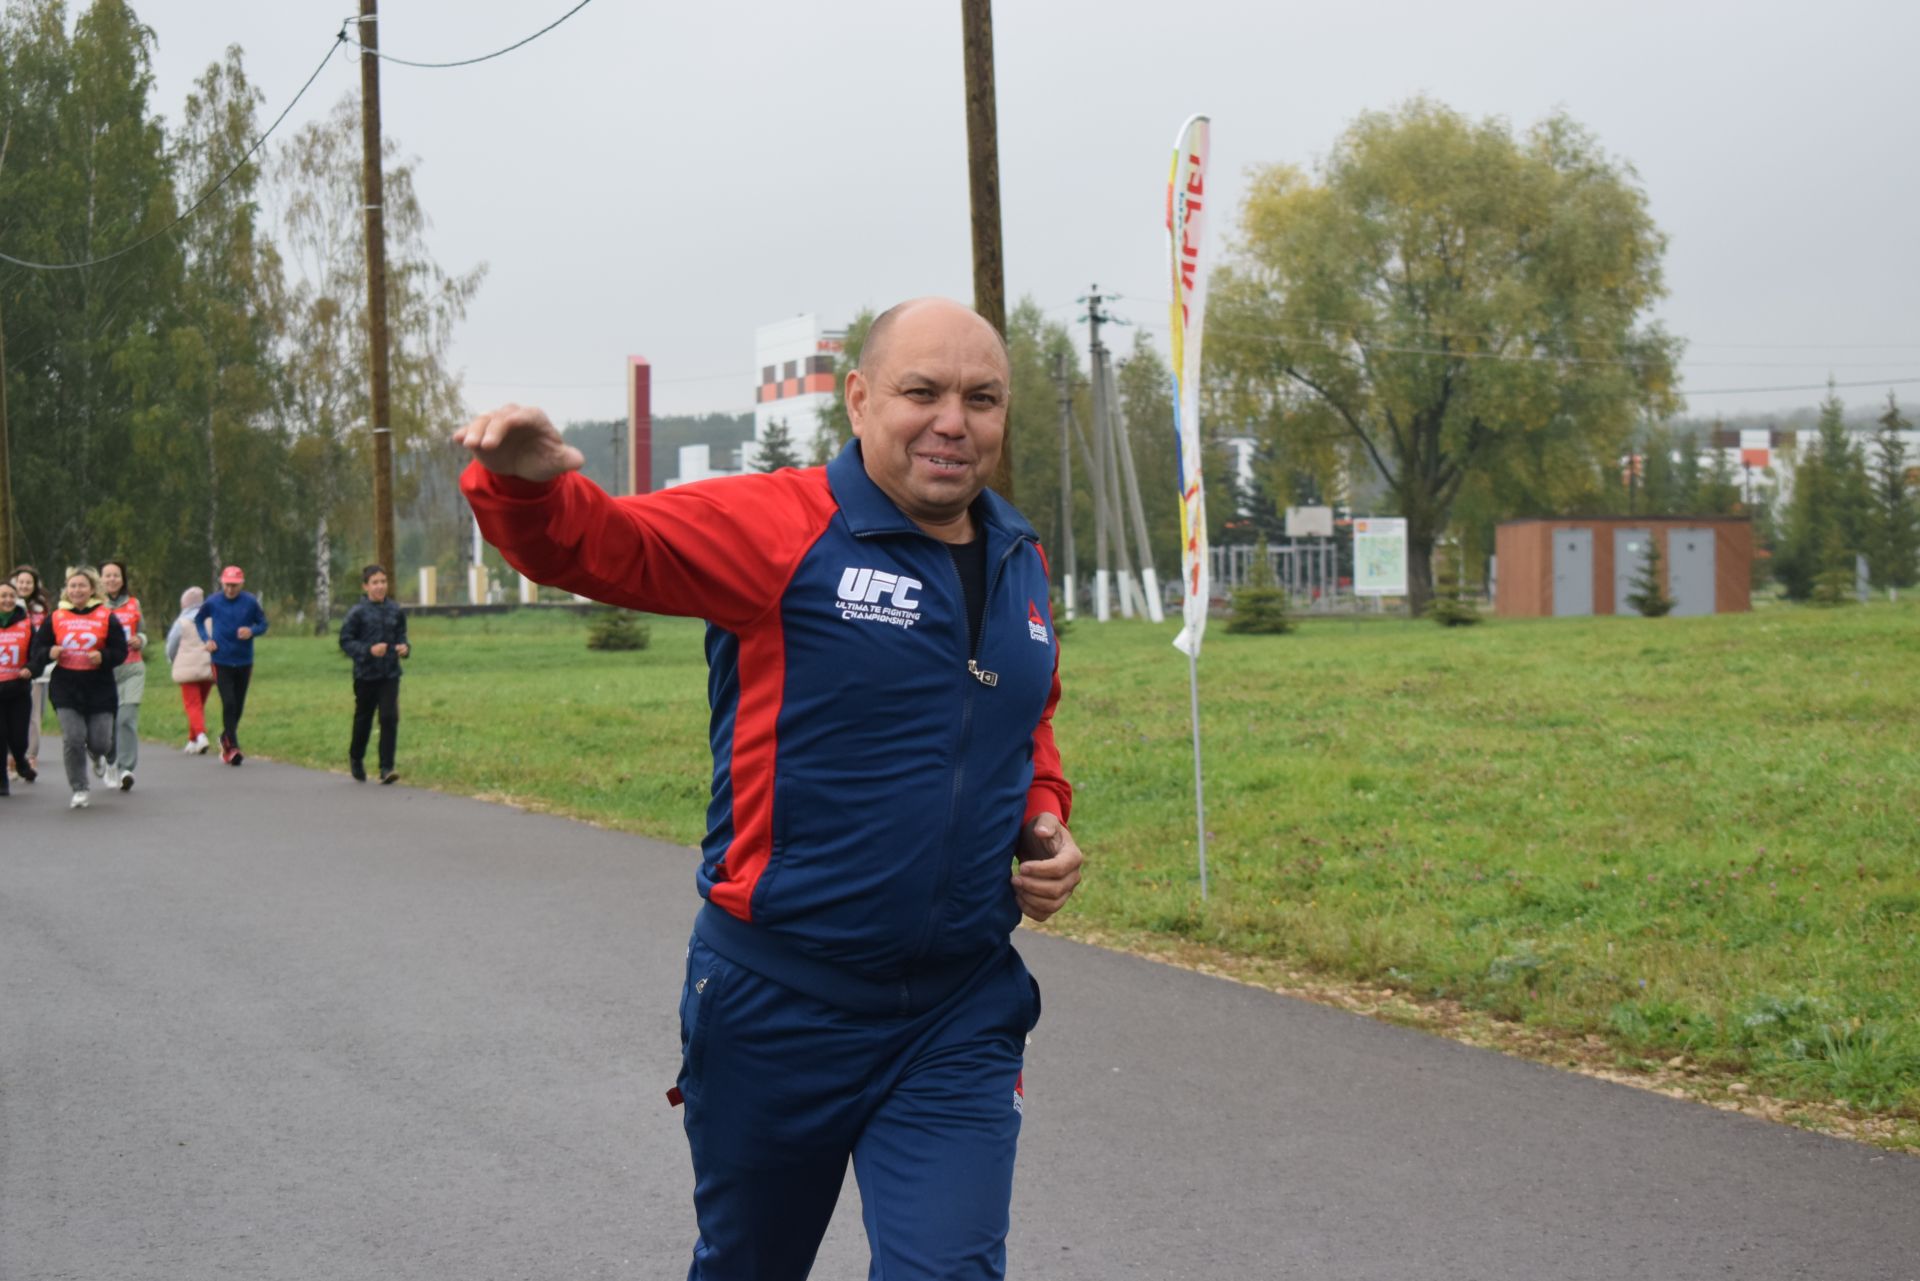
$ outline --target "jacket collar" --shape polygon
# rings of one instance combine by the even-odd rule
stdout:
[[[908,533],[930,538],[873,481],[865,470],[860,441],[855,437],[826,467],[828,483],[836,503],[854,536],[887,533]],[[1003,544],[1006,540],[1023,538],[1038,542],[1037,533],[1015,507],[988,488],[977,497],[971,507],[971,515],[987,530],[990,547]]]

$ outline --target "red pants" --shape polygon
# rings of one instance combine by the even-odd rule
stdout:
[[[207,694],[213,685],[213,681],[209,679],[181,684],[180,691],[187,721],[189,739],[204,735],[206,729],[204,711]]]

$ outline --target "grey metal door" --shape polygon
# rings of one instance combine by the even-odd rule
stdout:
[[[1553,532],[1554,617],[1589,616],[1593,613],[1594,590],[1592,536],[1592,529],[1561,529]]]
[[[1669,531],[1667,539],[1669,592],[1676,602],[1672,613],[1676,616],[1709,615],[1715,613],[1715,532],[1711,529],[1677,528]]]
[[[1646,529],[1615,529],[1614,534],[1614,613],[1627,616],[1637,612],[1627,599],[1635,592],[1635,583],[1643,573],[1651,540],[1651,532]]]

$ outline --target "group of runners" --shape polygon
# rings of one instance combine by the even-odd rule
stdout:
[[[70,809],[88,809],[96,779],[108,789],[131,791],[139,763],[139,721],[149,663],[145,610],[132,588],[124,560],[71,568],[54,599],[34,566],[20,565],[0,585],[0,758],[0,796],[10,795],[13,778],[30,784],[38,779],[41,725],[49,703],[60,725],[63,764],[71,792]],[[209,598],[200,587],[188,587],[163,645],[170,675],[179,688],[187,725],[186,754],[199,755],[211,750],[206,723],[207,695],[217,688],[221,702],[220,756],[231,767],[244,763],[239,731],[251,682],[254,641],[268,630],[269,622],[257,597],[244,590],[245,572],[230,564],[220,574],[218,593]],[[349,756],[352,777],[365,781],[364,756],[376,714],[379,721],[378,778],[395,783],[399,660],[409,654],[404,613],[387,597],[388,577],[380,566],[368,566],[362,576],[368,594],[350,613],[339,635],[341,649],[354,660],[355,710]]]

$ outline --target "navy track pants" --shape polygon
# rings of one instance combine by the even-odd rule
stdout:
[[[861,1193],[875,1281],[996,1281],[1004,1276],[1014,1161],[1021,1120],[1020,1076],[1026,1035],[1039,1018],[1039,990],[1012,947],[986,964],[946,1001],[921,1015],[880,1016],[850,1012],[803,995],[720,956],[696,936],[691,942],[680,1010],[683,1059],[679,1081],[696,1180],[695,1202],[699,1233],[688,1281],[796,1281],[807,1276],[839,1195],[850,1158]]]

